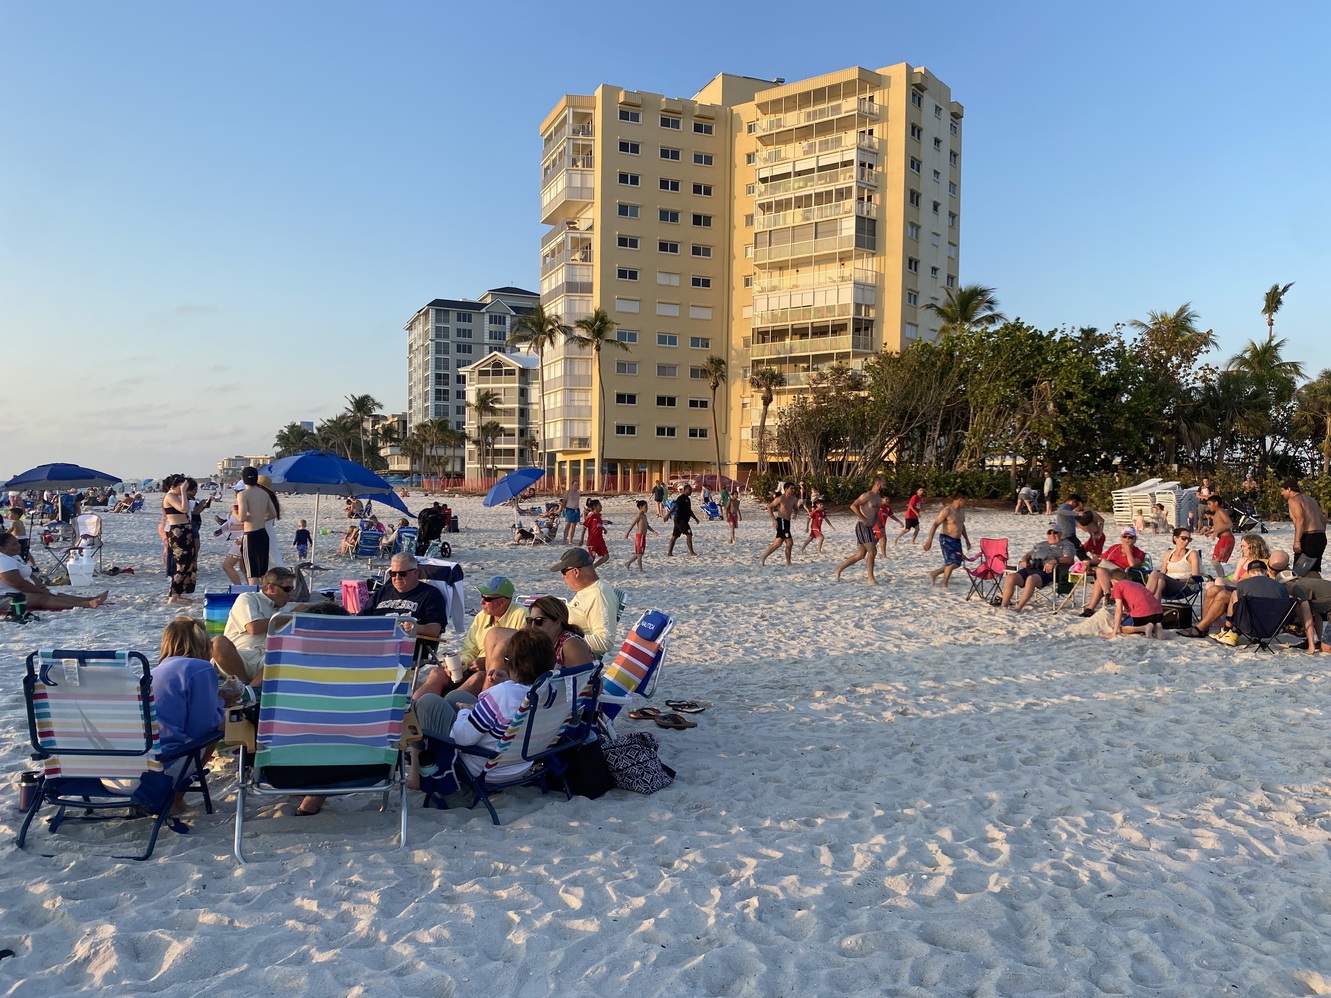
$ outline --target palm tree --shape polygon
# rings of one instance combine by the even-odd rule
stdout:
[[[382,404],[368,394],[345,396],[348,403],[347,413],[356,420],[360,443],[361,463],[365,465],[366,453],[365,425],[368,419],[383,408]]]
[[[316,432],[320,447],[350,460],[353,446],[359,436],[359,430],[351,413],[346,412],[320,422]]]
[[[482,458],[482,472],[484,476],[484,456],[488,451],[490,458],[490,470],[491,476],[497,476],[497,468],[495,458],[495,443],[504,433],[504,429],[500,421],[490,420],[478,427],[478,437]]]
[[[713,353],[707,357],[700,369],[702,377],[708,381],[711,394],[710,408],[711,408],[716,459],[716,470],[717,474],[716,485],[717,490],[721,490],[721,445],[719,435],[717,407],[717,394],[720,387],[727,379],[727,364],[724,358]]]
[[[475,441],[478,447],[478,456],[482,477],[485,475],[485,465],[487,437],[480,432],[489,417],[499,413],[502,396],[498,392],[491,390],[479,390],[468,406],[476,415],[477,434]]]
[[[1323,370],[1317,378],[1303,385],[1297,393],[1298,407],[1295,418],[1296,425],[1311,435],[1314,427],[1322,433],[1321,449],[1323,460],[1322,475],[1331,474],[1331,368]]]
[[[1289,282],[1282,287],[1277,283],[1272,285],[1264,295],[1264,304],[1260,312],[1266,316],[1268,326],[1268,339],[1273,337],[1274,316],[1282,306],[1284,296],[1292,286],[1294,282]]]
[[[547,437],[544,416],[544,352],[569,337],[572,329],[562,321],[559,314],[545,309],[539,304],[516,319],[513,330],[505,345],[524,345],[536,353],[538,360],[538,381],[540,420],[539,440],[543,441]],[[543,459],[538,466],[544,467]]]
[[[975,329],[984,329],[1007,320],[1000,312],[995,289],[976,284],[947,289],[943,304],[931,303],[924,306],[925,310],[934,314],[942,320],[939,330],[940,337],[955,333],[965,333]]]
[[[1283,360],[1282,353],[1286,340],[1276,340],[1269,334],[1267,339],[1260,343],[1250,340],[1246,347],[1228,361],[1226,370],[1247,381],[1251,388],[1250,405],[1240,422],[1240,428],[1256,440],[1260,461],[1265,465],[1269,447],[1269,431],[1277,411],[1288,404],[1294,397],[1298,380],[1304,376],[1301,362]]]
[[[283,457],[318,448],[318,439],[315,433],[297,422],[291,422],[281,429],[276,436],[274,445],[276,457]]]
[[[758,392],[761,406],[757,448],[758,471],[761,475],[767,471],[766,438],[765,430],[768,413],[774,398],[774,390],[785,387],[787,380],[784,373],[774,368],[766,367],[754,370],[750,375],[749,382],[751,389]]]
[[[604,430],[606,409],[604,383],[600,367],[602,349],[608,345],[616,349],[627,351],[629,346],[615,338],[616,324],[602,307],[597,307],[592,314],[576,321],[575,325],[579,332],[572,334],[570,338],[578,347],[591,349],[593,356],[593,376],[599,386],[600,402],[600,421],[595,458],[595,470],[598,477],[604,481],[603,453],[604,449]]]

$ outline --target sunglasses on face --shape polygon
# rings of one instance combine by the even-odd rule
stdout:
[[[530,626],[540,627],[550,618],[540,617],[529,617],[527,624]]]
[[[404,577],[419,571],[416,569],[409,569],[407,570],[390,570],[388,573],[389,577]]]
[[[497,601],[507,598],[497,594],[483,595],[480,596],[480,601],[484,603],[488,602]]]
[[[275,585],[271,588],[279,589],[286,593],[290,593],[294,591],[295,586],[287,586]]]
[[[565,575],[570,572],[574,572],[579,570],[580,566],[576,566],[561,570],[561,575]]]

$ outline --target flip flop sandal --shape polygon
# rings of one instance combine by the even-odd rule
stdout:
[[[658,726],[671,729],[683,729],[694,728],[699,725],[695,722],[687,720],[681,715],[676,713],[670,713],[655,718],[655,721]]]
[[[706,702],[689,700],[667,700],[665,703],[667,707],[673,710],[685,713],[702,713],[710,704]]]
[[[661,711],[657,708],[648,706],[631,710],[627,712],[627,716],[631,719],[640,720],[656,719],[661,715]]]

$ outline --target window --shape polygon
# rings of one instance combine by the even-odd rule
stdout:
[[[915,223],[908,223],[907,232],[908,237],[914,240],[918,240],[920,233],[920,226]]]
[[[455,345],[455,352],[458,354],[471,354],[473,351],[472,345],[467,343],[459,343]]]
[[[713,193],[713,188],[711,184],[696,183],[692,183],[692,194],[699,196],[711,197]]]
[[[959,157],[957,152],[954,150],[949,152],[949,162],[951,166],[957,166],[959,161]]]
[[[676,334],[664,333],[658,333],[656,339],[658,346],[665,347],[678,347],[678,337]]]
[[[618,108],[618,114],[619,120],[634,123],[640,123],[641,119],[640,111],[623,108]]]
[[[618,405],[638,405],[638,397],[636,393],[617,392],[615,395],[615,403]]]
[[[693,132],[697,134],[710,135],[714,134],[714,128],[713,124],[699,121],[694,121],[692,124]]]
[[[755,196],[756,192],[756,184],[747,184],[745,188],[745,192],[746,196]]]
[[[640,175],[634,173],[624,172],[618,172],[618,182],[620,185],[636,187],[640,186]]]
[[[712,247],[704,245],[691,244],[691,255],[696,258],[710,258],[712,255]]]
[[[696,410],[708,410],[710,403],[708,398],[690,398],[688,401],[688,408]]]
[[[922,197],[919,191],[912,190],[909,191],[909,203],[913,206],[920,206],[922,202]]]
[[[633,268],[619,267],[617,270],[617,279],[629,281],[639,281],[639,271]]]
[[[921,172],[921,161],[915,157],[909,157],[909,169],[913,172],[917,174]]]
[[[947,257],[954,260],[957,258],[958,248],[955,243],[949,243],[947,247]]]
[[[492,326],[504,326],[506,323],[506,316],[492,314],[487,317],[488,324]]]
[[[916,258],[910,257],[907,262],[907,270],[913,273],[918,273],[919,269],[919,260]]]
[[[680,275],[677,273],[657,271],[657,285],[677,287],[680,283]]]
[[[935,137],[933,140],[933,146],[936,151],[941,151],[942,147],[942,142],[941,138]]]
[[[918,338],[919,332],[917,323],[905,323],[906,338],[912,340]]]
[[[681,128],[681,118],[664,115],[660,115],[659,118],[660,127],[677,130]]]
[[[618,375],[638,375],[638,361],[633,361],[617,360],[615,373]]]
[[[691,366],[689,369],[689,378],[693,380],[704,380],[701,366]]]
[[[917,123],[911,123],[909,126],[909,134],[912,139],[920,140],[923,136],[923,130]]]
[[[688,430],[688,437],[691,439],[707,439],[709,435],[708,429],[704,427],[690,427]]]
[[[690,349],[710,349],[710,338],[699,336],[692,336],[690,339]]]
[[[698,288],[704,289],[712,287],[712,279],[709,277],[694,275],[691,278],[691,287]]]
[[[744,215],[744,227],[753,227],[754,223],[754,213],[749,213]]]
[[[941,202],[937,201],[932,201],[932,210],[934,214],[940,214]]]
[[[673,438],[677,436],[676,427],[672,426],[662,426],[658,425],[656,428],[656,437]]]
[[[637,436],[637,426],[633,424],[620,424],[616,423],[614,427],[614,432],[616,436]]]
[[[470,340],[472,337],[472,330],[467,328],[458,328],[454,334],[454,339],[465,339]],[[443,348],[441,352],[447,352],[447,343],[441,343],[438,348]]]
[[[660,190],[670,192],[679,192],[680,188],[680,183],[677,179],[663,178],[659,179],[659,186]]]
[[[948,228],[955,228],[957,221],[957,214],[954,212],[949,212],[948,217]]]
[[[614,305],[615,311],[633,314],[640,312],[640,301],[637,299],[632,299],[616,297],[614,300]]]
[[[656,314],[659,316],[678,317],[680,313],[680,307],[678,303],[657,301],[656,306]]]
[[[640,155],[640,143],[632,141],[623,140],[619,140],[618,145],[619,152],[632,155]]]
[[[464,416],[466,413],[466,405],[455,405],[455,415]]]
[[[675,224],[679,224],[679,211],[662,208],[658,210],[658,220],[662,222]]]
[[[953,135],[957,135],[959,130],[958,125],[954,122],[950,122],[950,133]]]
[[[619,217],[639,218],[639,205],[619,203],[617,206],[617,213]]]
[[[680,249],[678,242],[663,240],[658,240],[658,251],[662,253],[679,255]]]
[[[930,266],[930,277],[936,279],[939,275],[940,269],[936,266]]]
[[[918,305],[918,292],[909,289],[906,294],[907,305]]]
[[[922,107],[923,103],[922,96],[917,91],[911,91],[911,104],[916,107]]]
[[[634,344],[638,343],[638,332],[633,330],[617,328],[615,337],[618,342],[629,344]]]
[[[458,401],[466,401],[466,388],[463,389],[455,389],[455,399]]]
[[[617,247],[625,249],[633,249],[635,250],[639,248],[639,238],[635,236],[618,235],[617,238]]]
[[[656,407],[664,407],[673,408],[677,406],[677,397],[668,395],[656,395]]]
[[[949,182],[949,195],[954,198],[958,195],[958,185],[954,182]]]
[[[699,227],[712,227],[713,218],[710,214],[692,213],[692,225]]]
[[[949,288],[956,288],[956,280],[957,280],[955,275],[949,274],[946,278],[946,286]]]
[[[473,314],[468,312],[457,312],[455,320],[458,323],[470,324],[473,318]]]
[[[936,169],[932,171],[933,180],[937,183],[941,182],[941,172]]]
[[[752,288],[753,280],[752,276],[748,275],[743,278],[743,288]]]
[[[745,165],[755,165],[756,161],[756,153],[751,152],[745,154]]]
[[[710,153],[693,152],[693,162],[695,165],[708,166],[712,166],[714,161],[714,155]]]
[[[658,378],[673,378],[677,377],[677,372],[678,366],[674,364],[657,364],[656,373]]]
[[[935,105],[933,110],[934,112],[934,117],[937,119],[941,119],[942,115],[942,111],[941,106]]]
[[[746,122],[746,134],[755,134],[757,129],[757,121]]]
[[[679,161],[681,158],[681,150],[676,148],[664,147],[660,147],[659,155],[662,160]]]

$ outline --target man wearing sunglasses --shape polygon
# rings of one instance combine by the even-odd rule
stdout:
[[[477,587],[480,594],[481,608],[464,637],[460,657],[466,672],[479,674],[482,680],[486,665],[487,634],[499,628],[517,630],[525,626],[528,614],[525,607],[513,602],[515,588],[510,578],[495,576]],[[507,632],[503,632],[503,639],[507,639]]]
[[[599,579],[592,556],[583,548],[570,548],[550,570],[560,573],[565,583],[574,594],[568,602],[570,621],[583,629],[587,646],[598,656],[609,652],[615,639],[619,609],[619,599],[613,586]]]
[[[447,619],[447,606],[440,590],[421,578],[419,566],[415,556],[401,552],[392,558],[388,575],[390,584],[381,586],[367,604],[360,610],[359,615],[369,616],[408,615],[416,620],[414,636],[438,639],[443,630]]]
[[[295,574],[287,568],[274,568],[267,571],[260,580],[258,592],[239,593],[229,613],[224,632],[212,640],[213,660],[221,671],[237,678],[243,683],[257,685],[261,679],[269,620],[288,604],[295,587]],[[292,610],[305,609],[303,605]]]

